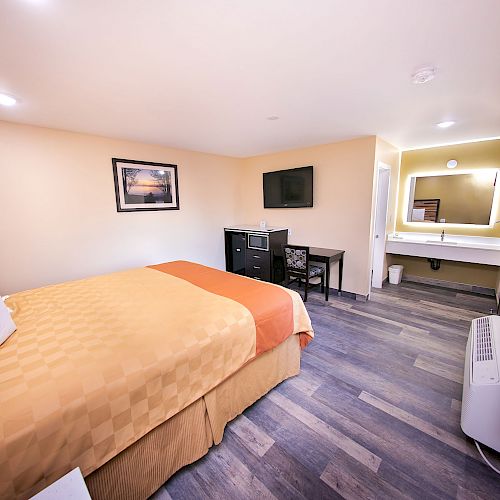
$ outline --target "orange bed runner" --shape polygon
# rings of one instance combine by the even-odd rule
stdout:
[[[250,311],[254,319],[256,327],[256,356],[277,346],[293,334],[294,327],[293,308],[292,298],[286,290],[277,286],[225,272],[201,265],[185,261],[175,261],[147,267],[184,279],[210,292],[220,295],[238,302]],[[305,347],[311,339],[309,335],[301,334],[301,346]]]

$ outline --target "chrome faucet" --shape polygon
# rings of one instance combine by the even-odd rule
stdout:
[[[441,235],[441,242],[443,242],[445,237],[445,231],[443,228]]]

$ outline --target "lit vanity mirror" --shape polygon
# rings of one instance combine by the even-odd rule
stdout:
[[[495,221],[491,221],[493,202],[495,197],[496,183],[498,169],[486,169],[465,173],[456,172],[440,175],[417,175],[410,178],[407,222],[434,223],[489,225]]]

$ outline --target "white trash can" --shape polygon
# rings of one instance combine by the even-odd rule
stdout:
[[[400,265],[392,265],[388,267],[389,271],[389,283],[392,284],[400,284],[402,278],[404,266]]]

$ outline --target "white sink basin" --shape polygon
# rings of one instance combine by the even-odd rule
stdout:
[[[456,241],[452,241],[430,240],[426,240],[426,243],[436,244],[445,245],[456,245],[459,243]]]
[[[457,235],[445,235],[445,240],[441,242],[440,235],[425,233],[399,233],[396,235],[389,235],[386,244],[386,252],[393,254],[408,255],[454,261],[476,263],[500,266],[500,238],[467,236]]]

